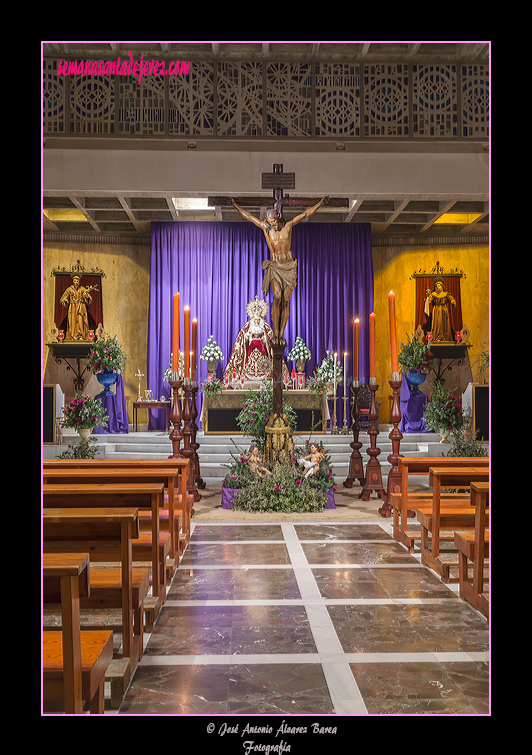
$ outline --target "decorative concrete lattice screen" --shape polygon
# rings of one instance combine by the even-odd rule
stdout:
[[[143,76],[140,81],[132,76],[58,73],[58,60],[45,59],[43,66],[43,127],[45,135],[96,135],[125,136],[228,137],[327,138],[356,140],[373,139],[461,139],[484,140],[489,137],[489,68],[487,64],[354,63],[242,61],[191,62],[187,74],[170,76]]]

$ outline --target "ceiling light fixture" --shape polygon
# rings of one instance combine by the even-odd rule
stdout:
[[[451,224],[466,225],[471,223],[480,217],[481,213],[445,213],[433,222],[436,224]]]

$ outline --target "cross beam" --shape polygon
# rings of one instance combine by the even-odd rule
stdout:
[[[273,206],[278,200],[273,197],[233,197],[234,201],[242,207],[250,207]],[[309,207],[313,206],[319,201],[320,197],[282,197],[280,200],[283,207]],[[208,198],[208,206],[232,207],[232,203],[231,198],[224,196],[213,196]],[[326,207],[349,208],[349,198],[329,198]]]

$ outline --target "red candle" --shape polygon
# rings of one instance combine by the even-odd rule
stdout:
[[[358,383],[359,375],[359,318],[356,318],[354,322],[354,362],[353,379]]]
[[[370,378],[376,378],[375,359],[375,313],[371,312],[369,316],[370,322]]]
[[[184,308],[184,377],[190,377],[190,308],[188,304]]]
[[[191,366],[191,376],[193,381],[197,380],[196,379],[196,371],[197,363],[196,365],[197,353],[197,318],[192,319],[192,353],[191,357],[192,361]]]
[[[295,379],[296,376],[296,372],[294,368],[292,371],[292,379]]]
[[[395,294],[391,290],[388,296],[389,302],[390,335],[391,353],[392,373],[399,373],[398,364],[397,349],[396,326],[395,301]]]
[[[173,319],[172,342],[172,371],[177,372],[179,368],[179,306],[180,294],[178,292],[173,295]]]

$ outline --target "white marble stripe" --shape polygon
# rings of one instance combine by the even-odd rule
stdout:
[[[288,654],[242,654],[182,655],[144,655],[139,664],[143,666],[205,665],[266,664],[292,664],[313,663],[338,667],[342,664],[345,668],[349,664],[392,663],[445,663],[468,662],[487,662],[491,659],[489,652],[458,652],[449,652],[389,653],[343,653],[339,655],[332,653],[326,655],[314,653]]]
[[[351,670],[344,660],[337,663],[328,663],[326,658],[332,654],[342,656],[343,650],[326,606],[321,599],[321,594],[293,525],[283,524],[282,529],[291,561],[294,565],[294,573],[309,621],[309,625],[314,639],[335,712],[345,714],[366,715],[367,710]]]
[[[457,602],[462,602],[458,596],[451,596],[443,599],[439,598],[351,598],[329,599],[325,598],[255,599],[209,599],[167,600],[164,605],[168,608],[193,607],[254,606],[290,606],[355,605],[436,605],[445,606]]]
[[[364,564],[356,563],[337,563],[333,564],[315,563],[310,563],[306,560],[304,565],[312,569],[372,569],[391,568],[395,569],[416,568],[426,569],[420,562],[398,563],[368,563]],[[208,569],[212,570],[227,569],[247,570],[254,569],[293,569],[295,564],[254,564],[250,563],[242,564],[206,564],[182,563],[177,567],[177,571],[200,569]]]

